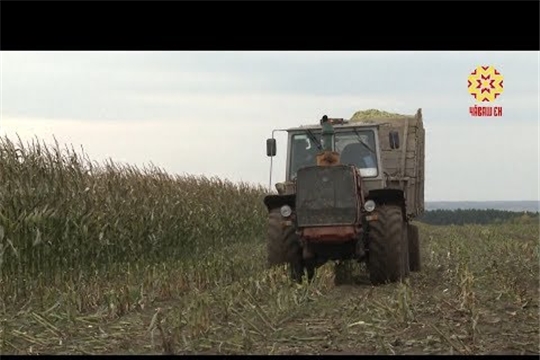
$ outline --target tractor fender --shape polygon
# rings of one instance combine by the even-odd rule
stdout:
[[[373,200],[377,206],[384,205],[397,205],[401,207],[404,221],[407,221],[406,203],[405,196],[403,190],[399,189],[392,189],[389,188],[385,189],[381,189],[373,190],[369,191],[366,201],[369,200]]]
[[[284,205],[288,205],[289,206],[293,209],[295,208],[295,202],[296,196],[295,194],[291,194],[289,195],[269,195],[265,196],[263,201],[269,212],[276,208],[279,208]]]

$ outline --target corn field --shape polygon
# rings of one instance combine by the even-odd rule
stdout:
[[[172,259],[190,261],[233,242],[261,242],[260,234],[264,232],[265,210],[262,201],[262,189],[211,178],[187,176],[172,176],[153,166],[141,169],[134,166],[116,164],[111,161],[100,164],[91,161],[82,151],[78,153],[73,148],[47,145],[36,140],[25,144],[20,140],[16,143],[5,137],[0,140],[0,222],[2,285],[0,297],[6,306],[22,303],[39,293],[39,289],[83,283],[90,278],[99,278],[105,281],[139,265],[156,266]]]
[[[402,282],[375,287],[370,286],[364,264],[355,264],[351,283],[336,286],[331,262],[320,268],[313,283],[295,284],[289,281],[285,267],[266,269],[265,239],[267,213],[262,201],[266,189],[211,178],[170,175],[155,166],[140,168],[107,161],[101,164],[91,161],[85,153],[57,144],[49,147],[36,139],[28,143],[0,137],[0,354],[376,354],[539,354],[539,225],[534,223],[484,225],[436,226],[419,223],[423,269]]]

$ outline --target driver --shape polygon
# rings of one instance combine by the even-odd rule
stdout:
[[[365,168],[375,168],[376,166],[375,159],[374,161],[373,155],[371,152],[362,146],[361,153],[361,157],[365,166]]]

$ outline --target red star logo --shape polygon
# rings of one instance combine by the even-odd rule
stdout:
[[[478,102],[490,102],[499,97],[503,90],[503,80],[500,72],[490,66],[479,66],[470,73],[467,84],[470,93]]]

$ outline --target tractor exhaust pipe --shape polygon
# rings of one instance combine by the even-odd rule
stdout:
[[[317,156],[317,166],[329,166],[338,165],[340,156],[334,149],[334,141],[335,133],[334,128],[332,124],[328,119],[327,115],[324,115],[320,122],[322,126],[321,136],[322,140],[322,151]]]

